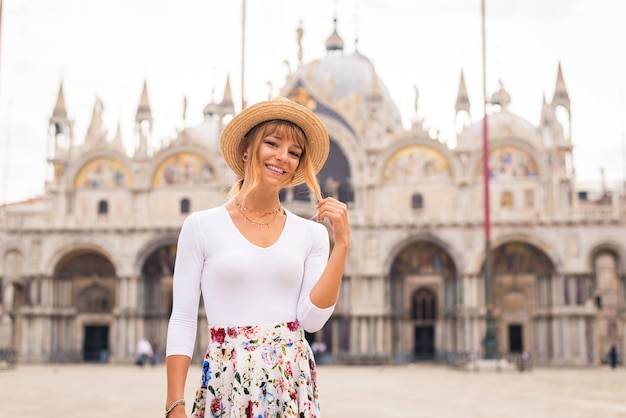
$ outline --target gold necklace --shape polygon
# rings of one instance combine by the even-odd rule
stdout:
[[[255,215],[261,218],[271,214],[276,214],[281,211],[282,206],[280,204],[279,207],[275,210],[270,211],[263,213],[261,213],[254,211]],[[249,209],[245,206],[240,203],[237,198],[234,198],[235,202],[238,208],[240,208],[244,211],[251,212],[253,211]]]
[[[266,213],[261,216],[265,216],[273,213],[274,215],[269,221],[265,222],[260,222],[250,218],[244,212],[249,210],[239,202],[236,197],[234,200],[238,210],[246,222],[248,222],[261,228],[265,226],[269,228],[269,225],[276,219],[278,215],[281,210],[282,206],[279,206],[276,210]]]

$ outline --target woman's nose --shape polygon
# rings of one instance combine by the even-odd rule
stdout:
[[[277,151],[277,158],[281,160],[286,160],[287,155],[289,150],[284,147],[280,147]]]

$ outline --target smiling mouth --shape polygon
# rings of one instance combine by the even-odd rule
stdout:
[[[286,174],[286,171],[281,169],[278,167],[271,165],[266,165],[266,166],[269,170],[274,172],[278,174]]]

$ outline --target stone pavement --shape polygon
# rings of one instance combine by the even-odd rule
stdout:
[[[393,418],[416,417],[519,418],[523,417],[542,418],[603,418],[626,417],[626,369],[622,367],[615,370],[607,368],[581,369],[536,368],[530,372],[461,371],[442,366],[417,364],[405,366],[371,366],[367,367],[323,365],[319,367],[320,393],[324,418],[357,417],[361,418],[388,417]],[[0,418],[62,418],[163,417],[166,378],[164,365],[142,368],[132,365],[18,365],[16,369],[0,370]],[[192,365],[187,383],[187,400],[191,402],[200,373],[200,365]]]

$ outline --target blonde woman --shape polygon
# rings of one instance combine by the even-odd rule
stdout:
[[[199,298],[202,293],[210,332],[210,342],[204,359],[200,382],[191,410],[192,417],[320,417],[315,361],[303,331],[315,332],[321,329],[332,313],[336,303],[349,246],[350,232],[346,205],[331,197],[323,198],[316,177],[326,161],[329,150],[328,133],[319,118],[307,108],[280,97],[245,108],[223,130],[220,146],[226,162],[241,179],[231,189],[225,205],[191,214],[184,223],[180,233],[174,275],[174,299],[167,340],[167,384],[166,417],[173,418],[185,417],[184,385],[190,364],[196,335]],[[281,189],[305,183],[318,199],[316,220],[301,218],[282,207],[278,196]],[[334,241],[333,251],[329,255],[329,236],[323,220],[330,222]]]

